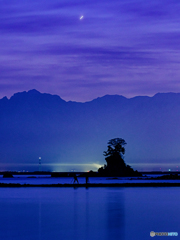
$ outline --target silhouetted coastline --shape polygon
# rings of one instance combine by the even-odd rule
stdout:
[[[29,171],[25,172],[13,171],[1,171],[0,174],[8,178],[9,177],[13,177],[17,175],[24,176],[28,175],[28,176],[32,175],[33,176],[39,176],[37,175],[44,176],[49,176],[57,178],[66,177],[73,177],[74,173],[75,173],[80,177],[85,177],[87,173],[89,176],[90,177],[102,177],[98,172],[92,171],[92,170],[88,172],[60,172],[42,171]],[[155,178],[153,177],[155,179],[166,177],[164,178],[168,179],[176,179],[174,178],[180,175],[177,171],[170,171],[172,172],[166,171],[139,171],[138,173],[145,176],[148,175],[163,175]],[[114,177],[120,177],[118,176],[111,176]],[[106,176],[104,177],[108,177],[110,176]],[[130,177],[132,176],[128,176],[126,177]]]
[[[88,187],[180,187],[180,181],[179,183],[167,182],[149,182],[145,183],[108,183],[110,184],[104,183],[88,183]],[[11,188],[16,187],[14,188],[21,187],[61,187],[65,188],[68,187],[78,188],[87,187],[87,184],[66,184],[68,183],[60,184],[61,183],[55,184],[28,184],[10,183],[0,183],[0,187],[9,187]]]

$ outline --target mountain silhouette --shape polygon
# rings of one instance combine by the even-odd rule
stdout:
[[[76,170],[88,170],[89,166],[84,164],[94,164],[94,170],[98,168],[105,163],[103,152],[106,148],[107,142],[110,138],[122,137],[127,143],[125,157],[125,162],[141,171],[141,164],[153,164],[151,170],[155,170],[165,163],[167,167],[178,162],[180,152],[179,148],[180,136],[180,93],[159,93],[152,97],[140,96],[129,99],[118,95],[108,95],[83,103],[69,101],[65,101],[58,96],[39,92],[36,90],[31,90],[27,92],[16,93],[9,100],[5,97],[0,100],[0,131],[1,135],[0,148],[0,170],[14,170],[22,169],[33,170],[38,170],[38,158],[41,156],[44,166],[43,170],[62,171],[71,169],[71,165],[76,164]],[[66,169],[62,168],[62,164],[67,165]]]

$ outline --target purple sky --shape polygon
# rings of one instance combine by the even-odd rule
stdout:
[[[139,0],[58,0],[38,0],[34,1],[20,0],[0,1],[0,98],[6,96],[10,97],[13,93],[35,88],[40,91],[60,95],[64,100],[87,101],[108,94],[118,94],[130,97],[137,95],[147,95],[151,96],[158,92],[180,92],[180,69],[179,65],[180,59],[179,51],[180,47],[180,2],[176,0],[153,0],[149,1]],[[80,20],[81,14],[85,17]]]

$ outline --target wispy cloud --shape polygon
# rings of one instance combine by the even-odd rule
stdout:
[[[0,81],[1,85],[0,96],[11,95],[15,91],[27,90],[31,88],[37,88],[41,91],[47,91],[61,95],[68,100],[88,100],[99,95],[118,93],[126,96],[140,94],[153,94],[159,91],[168,91],[169,86],[172,91],[180,91],[175,83],[179,78],[179,37],[180,33],[179,24],[180,18],[179,13],[180,5],[177,1],[161,0],[152,1],[132,0],[111,1],[107,0],[81,0],[73,1],[69,0],[60,2],[56,0],[48,1],[37,0],[36,2],[19,1],[2,1],[0,11],[0,31],[1,35],[0,56]],[[83,91],[85,85],[89,98],[85,99]],[[108,88],[116,83],[116,87]],[[83,14],[83,20],[78,19]],[[173,81],[170,73],[173,72]],[[147,92],[147,87],[152,90]]]

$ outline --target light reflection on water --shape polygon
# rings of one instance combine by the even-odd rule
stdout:
[[[180,232],[180,226],[179,189],[174,187],[170,188],[147,188],[140,188],[79,188],[75,189],[71,188],[0,188],[0,211],[1,215],[0,226],[0,239],[3,240],[30,240],[34,239],[43,240],[55,239],[78,240],[92,240],[96,239],[111,240],[124,240],[139,239],[137,240],[152,239],[149,235],[150,231],[162,232],[163,231]]]

